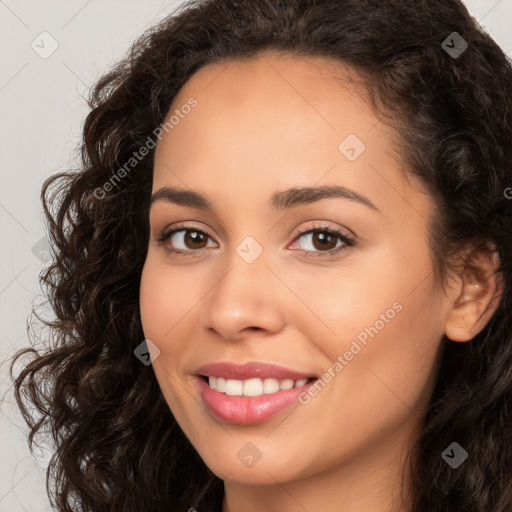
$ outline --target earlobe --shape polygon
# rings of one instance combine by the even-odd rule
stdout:
[[[473,270],[478,267],[479,271],[465,271],[461,277],[459,292],[446,319],[445,330],[446,337],[455,342],[465,342],[470,340],[483,330],[498,307],[503,291],[503,283],[502,274],[496,270],[499,268],[499,257],[496,251],[491,254],[479,254],[477,267],[472,266]]]

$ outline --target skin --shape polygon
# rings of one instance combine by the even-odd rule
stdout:
[[[405,456],[417,434],[436,379],[444,334],[454,341],[467,341],[484,327],[496,306],[480,317],[500,288],[493,276],[481,280],[462,273],[453,275],[445,294],[436,284],[427,241],[427,221],[436,208],[432,198],[417,184],[405,179],[402,166],[394,153],[394,133],[375,116],[362,92],[349,81],[349,70],[324,59],[267,53],[254,60],[212,64],[202,68],[185,84],[172,104],[169,116],[192,96],[198,103],[156,146],[153,193],[167,185],[197,191],[209,197],[215,210],[205,211],[159,199],[150,209],[151,236],[140,286],[140,307],[144,333],[161,351],[152,364],[162,392],[178,423],[210,469],[225,482],[224,512],[280,511],[291,512],[307,510],[375,512],[410,511],[407,478],[402,500],[398,483]],[[367,327],[373,326],[396,302],[403,307],[384,326],[307,405],[296,404],[264,423],[246,426],[230,425],[214,418],[202,404],[193,373],[198,366],[217,361],[272,363],[321,376]],[[272,211],[268,204],[272,194],[292,187],[342,185],[369,199],[380,211],[344,198],[329,198],[281,211]],[[330,256],[314,257],[343,243],[336,239],[325,249],[308,234],[297,237],[297,229],[312,228],[315,224],[336,229],[355,238],[355,245]],[[202,241],[185,243],[182,231],[162,244],[156,237],[180,222],[209,234]],[[337,147],[350,134],[355,134],[367,148],[352,162]],[[250,235],[264,251],[249,264],[235,250]],[[261,452],[261,460],[247,468],[236,454],[249,441]],[[479,256],[482,267],[490,272],[497,259]],[[169,254],[171,248],[198,253],[191,256]]]

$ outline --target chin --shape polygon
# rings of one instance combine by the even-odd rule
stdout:
[[[276,481],[283,482],[297,480],[305,477],[311,470],[311,466],[306,463],[306,458],[297,454],[279,452],[269,453],[262,440],[253,442],[243,440],[237,441],[234,436],[230,447],[224,447],[218,452],[209,450],[207,454],[203,452],[199,452],[204,462],[214,474],[223,480],[254,485],[275,485]],[[256,448],[257,444],[261,449]]]

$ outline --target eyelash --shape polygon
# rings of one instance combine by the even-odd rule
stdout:
[[[301,250],[309,257],[319,257],[332,256],[346,249],[355,245],[355,240],[340,231],[330,227],[321,225],[315,225],[306,229],[298,230],[295,234],[294,242],[299,239],[304,235],[316,232],[326,233],[336,237],[343,242],[343,246],[327,251],[309,251]],[[206,232],[200,229],[182,224],[175,227],[169,231],[163,230],[156,239],[160,244],[164,244],[171,236],[178,232],[185,231],[193,231],[206,236],[211,239],[210,235]],[[206,249],[190,250],[184,251],[182,250],[165,248],[169,254],[191,256],[200,254]],[[308,256],[311,252],[314,256]]]

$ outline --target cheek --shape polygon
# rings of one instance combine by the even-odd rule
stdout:
[[[152,341],[160,349],[160,354],[153,362],[152,366],[163,394],[176,419],[180,421],[182,428],[188,428],[181,422],[190,415],[185,414],[187,401],[187,396],[181,393],[183,384],[177,385],[176,377],[182,374],[181,365],[192,345],[184,341],[190,338],[183,334],[184,330],[190,329],[189,318],[193,305],[198,302],[192,289],[187,285],[188,279],[186,272],[172,272],[159,255],[148,254],[141,276],[140,289],[140,312],[144,336]]]
[[[423,245],[419,239],[416,244],[409,243],[402,246],[391,243],[357,253],[346,259],[338,269],[329,269],[320,275],[303,282],[303,288],[295,287],[296,294],[307,298],[307,303],[314,315],[296,317],[298,321],[304,321],[302,327],[305,331],[323,333],[331,342],[323,344],[326,352],[334,358],[345,348],[346,342],[357,338],[362,342],[390,331],[389,326],[393,324],[405,332],[412,332],[418,326],[414,320],[437,312],[429,310],[436,307],[432,289],[431,264],[427,248],[417,249]],[[408,316],[413,317],[409,323],[403,323]],[[288,279],[294,279],[291,274]]]
[[[169,266],[162,261],[160,257],[149,254],[141,274],[140,293],[140,310],[142,324],[145,336],[156,341],[172,338],[172,331],[186,315],[190,312],[197,300],[194,290],[190,285],[193,272],[171,271]]]
[[[171,293],[165,291],[167,287],[162,285],[165,283],[165,274],[163,275],[159,272],[157,265],[153,264],[148,256],[141,275],[140,292],[140,311],[143,330],[145,337],[154,340],[158,340],[165,331],[165,314],[166,303],[173,301]]]
[[[435,370],[441,346],[430,321],[436,309],[426,309],[425,300],[428,296],[428,285],[413,295],[401,299],[398,304],[386,300],[366,303],[365,307],[354,309],[351,318],[346,317],[341,308],[338,313],[337,336],[330,335],[318,341],[318,345],[322,352],[328,356],[321,379],[327,383],[305,408],[310,408],[310,415],[318,418],[316,427],[332,450],[328,457],[333,457],[333,462],[350,447],[371,445],[384,435],[401,430],[405,435],[422,415],[431,395],[436,376]],[[334,414],[326,415],[325,408],[330,406]],[[339,432],[344,432],[344,439],[339,441]],[[385,321],[380,318],[380,314],[384,314]]]
[[[435,367],[441,346],[442,331],[441,302],[434,288],[433,278],[428,250],[418,251],[419,241],[414,248],[415,256],[407,252],[407,248],[389,246],[371,254],[348,271],[332,275],[323,293],[310,294],[310,306],[318,311],[322,322],[310,318],[308,325],[303,324],[302,328],[307,332],[325,333],[323,337],[316,335],[317,345],[327,357],[325,371],[342,357],[342,370],[338,365],[330,371],[343,377],[334,379],[337,387],[345,396],[352,394],[378,410],[392,402],[418,405],[430,391]]]

